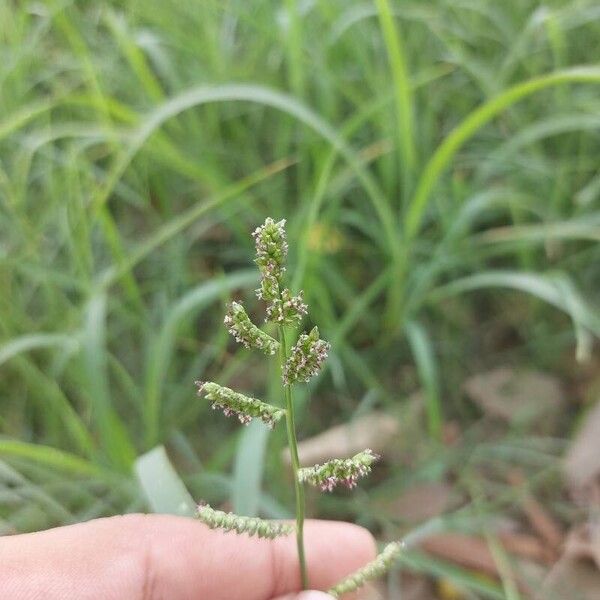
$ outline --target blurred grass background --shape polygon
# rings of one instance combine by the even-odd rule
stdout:
[[[256,316],[262,310],[252,298],[257,279],[250,231],[267,216],[288,219],[292,287],[304,289],[313,320],[334,346],[327,371],[311,389],[311,404],[300,394],[302,438],[377,408],[401,417],[412,391],[424,389],[425,416],[411,465],[389,463],[368,494],[322,499],[312,512],[358,520],[377,529],[387,520],[378,502],[417,480],[436,480],[457,467],[479,442],[457,452],[439,451],[448,421],[471,433],[479,414],[463,397],[462,381],[482,369],[502,364],[548,369],[574,381],[593,357],[594,338],[600,334],[600,139],[600,8],[595,1],[470,0],[225,2],[188,0],[36,1],[2,0],[0,8],[0,512],[4,528],[23,531],[146,507],[131,470],[137,455],[165,443],[193,495],[274,516],[290,514],[290,484],[279,476],[283,432],[266,435],[219,418],[194,397],[193,379],[208,378],[265,396],[275,394],[277,373],[258,358],[235,347],[222,326],[223,304],[233,295],[244,298]],[[509,430],[492,456],[555,472],[558,441]],[[566,438],[578,416],[580,405],[571,405],[559,433]]]

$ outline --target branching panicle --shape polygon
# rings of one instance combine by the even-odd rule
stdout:
[[[298,381],[308,382],[313,377],[317,375],[320,371],[324,362],[327,358],[330,347],[329,343],[319,338],[319,332],[317,327],[314,327],[309,334],[304,333],[300,335],[298,341],[292,349],[290,356],[285,364],[283,372],[283,381],[285,385],[290,385]]]
[[[233,531],[239,534],[246,534],[251,537],[255,535],[261,538],[266,538],[273,539],[277,537],[286,536],[294,533],[295,529],[293,525],[287,523],[265,520],[254,517],[248,517],[236,515],[232,513],[227,513],[214,509],[207,504],[199,504],[197,508],[196,517],[212,529],[221,529],[225,531]]]
[[[256,348],[268,355],[273,355],[279,350],[279,343],[273,338],[254,325],[248,316],[243,306],[237,302],[232,302],[229,306],[225,317],[224,322],[228,330],[238,342],[242,344],[247,348]]]
[[[268,427],[272,428],[285,414],[285,410],[271,405],[254,398],[249,397],[213,382],[206,382],[196,381],[199,397],[203,394],[212,404],[212,409],[221,409],[226,416],[236,416],[242,424],[247,424],[254,418],[260,418]]]
[[[321,465],[318,464],[312,467],[299,469],[298,476],[300,481],[308,483],[319,488],[323,491],[331,492],[337,485],[342,485],[350,489],[356,487],[358,479],[369,474],[374,462],[379,459],[379,456],[369,449],[357,454],[351,458],[345,459],[333,459]]]
[[[339,598],[342,595],[357,590],[369,581],[377,578],[383,575],[388,571],[405,546],[400,542],[392,542],[386,546],[382,552],[372,561],[354,573],[344,579],[335,586],[326,592],[335,598]]]
[[[230,303],[223,323],[238,342],[249,348],[256,348],[268,355],[279,353],[279,364],[282,373],[285,410],[211,382],[196,382],[199,396],[205,396],[211,403],[213,409],[221,409],[226,416],[236,416],[243,425],[258,417],[271,428],[285,416],[286,428],[293,472],[296,504],[296,524],[292,525],[222,512],[202,503],[198,508],[197,517],[210,527],[269,538],[296,533],[301,586],[306,589],[309,583],[304,545],[305,498],[304,483],[315,485],[324,491],[332,491],[338,484],[354,489],[359,478],[368,474],[378,456],[368,449],[348,459],[333,459],[324,464],[306,468],[300,467],[294,411],[293,382],[307,382],[319,373],[330,349],[330,344],[320,338],[317,327],[301,334],[290,352],[286,338],[286,326],[298,327],[308,311],[301,290],[296,296],[284,285],[285,266],[288,250],[284,220],[277,221],[269,217],[253,233],[256,249],[255,262],[260,270],[261,280],[257,295],[267,303],[267,321],[277,324],[278,341],[253,324],[242,305],[237,302]],[[341,582],[329,592],[335,597],[358,588],[366,581],[382,574],[388,569],[401,548],[400,544],[390,544],[377,559]]]

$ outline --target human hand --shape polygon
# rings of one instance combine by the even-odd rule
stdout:
[[[293,536],[271,540],[263,540],[209,529],[199,522],[179,517],[156,515],[125,515],[29,534],[0,538],[0,600],[325,600],[331,597],[319,592],[305,592],[299,595],[300,583],[295,540]],[[375,546],[372,536],[365,529],[346,523],[307,520],[305,527],[308,571],[312,588],[324,590],[375,557]]]

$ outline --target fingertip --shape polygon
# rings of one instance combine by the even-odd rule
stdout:
[[[373,560],[377,552],[376,543],[371,533],[364,528],[354,524],[342,522],[320,521],[308,521],[306,525],[306,548],[309,574],[311,586],[321,589],[327,589],[351,573]]]
[[[290,594],[273,599],[275,600],[334,600],[334,597],[324,592],[310,590],[312,591],[305,591],[298,594]]]

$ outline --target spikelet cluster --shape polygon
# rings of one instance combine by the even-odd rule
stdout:
[[[248,316],[243,306],[237,302],[232,302],[229,306],[224,319],[224,323],[231,334],[236,340],[247,348],[256,348],[268,355],[273,355],[279,350],[279,342],[254,325]]]
[[[345,459],[333,459],[321,465],[318,464],[312,467],[299,469],[298,474],[298,478],[300,482],[306,482],[319,488],[323,491],[331,492],[337,485],[342,485],[350,489],[356,487],[358,479],[365,476],[370,473],[373,463],[380,457],[368,448],[366,450],[357,454],[351,458]]]
[[[280,297],[280,292],[288,249],[285,228],[285,220],[276,222],[271,218],[267,218],[263,225],[256,228],[252,235],[255,241],[256,253],[255,261],[261,273],[261,287],[257,291],[258,297],[270,302]]]
[[[298,327],[302,319],[308,313],[308,306],[304,303],[302,290],[297,296],[292,296],[290,290],[286,288],[281,291],[281,297],[275,299],[268,305],[266,310],[267,314],[267,320],[282,325],[286,325]]]
[[[391,542],[384,549],[374,560],[363,567],[343,580],[335,586],[327,591],[327,593],[337,599],[344,594],[355,591],[361,587],[367,582],[383,575],[387,572],[404,548],[403,542]]]
[[[298,381],[308,382],[313,377],[319,373],[330,349],[330,344],[320,338],[318,328],[314,327],[308,334],[304,333],[300,335],[297,342],[292,349],[289,357],[284,366],[282,377],[285,385],[290,385]]]
[[[274,539],[274,538],[291,534],[295,531],[295,527],[289,523],[271,521],[253,517],[238,516],[232,513],[227,513],[214,509],[207,504],[202,503],[197,508],[196,517],[212,529],[222,529],[225,531],[233,531],[239,534],[245,534],[262,538]]]
[[[304,303],[302,293],[293,296],[290,290],[283,285],[283,279],[288,248],[285,230],[285,219],[277,222],[268,217],[262,226],[257,227],[253,233],[256,249],[256,257],[255,262],[258,266],[261,274],[261,285],[256,291],[259,298],[268,302],[266,320],[282,325],[288,325],[297,327],[308,310],[308,306]]]
[[[243,424],[247,424],[254,418],[260,418],[268,427],[272,428],[285,414],[285,410],[271,405],[254,398],[249,397],[213,382],[206,382],[196,381],[199,396],[204,395],[212,404],[212,409],[221,409],[226,416],[235,416]]]

